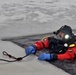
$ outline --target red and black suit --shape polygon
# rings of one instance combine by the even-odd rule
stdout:
[[[76,50],[76,45],[74,43],[73,46],[69,47],[71,46],[66,47],[63,45],[66,43],[61,41],[61,40],[53,38],[54,37],[48,37],[44,39],[36,42],[35,41],[34,46],[36,47],[36,51],[37,49],[38,51],[43,49],[44,48],[48,49],[46,48],[48,48],[50,53],[54,54],[53,55],[53,60],[65,60],[74,59],[75,58]]]

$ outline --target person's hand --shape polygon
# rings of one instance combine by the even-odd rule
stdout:
[[[52,58],[51,54],[47,53],[49,54],[44,53],[42,54],[37,58],[40,60],[52,60]]]
[[[29,46],[25,49],[26,55],[34,54],[36,51],[36,47],[32,46]]]

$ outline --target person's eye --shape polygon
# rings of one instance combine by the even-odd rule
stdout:
[[[59,35],[61,39],[61,37],[63,36]]]

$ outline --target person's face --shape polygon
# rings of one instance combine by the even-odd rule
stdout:
[[[59,32],[57,35],[59,39],[63,39],[64,35],[64,33],[63,32]]]

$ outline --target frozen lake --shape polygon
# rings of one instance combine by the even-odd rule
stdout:
[[[76,21],[76,0],[0,0],[0,28],[6,27],[14,25],[14,26],[18,24],[16,23],[20,23],[18,22],[22,23],[18,25],[20,26],[24,24],[25,25],[29,25],[31,27],[33,23],[37,26],[38,25],[48,25],[46,26],[50,25],[51,27],[55,26],[55,28],[59,27],[61,25],[67,24],[72,26],[72,24],[74,29],[76,23],[75,19]]]
[[[29,35],[45,33],[54,31],[55,30],[56,30],[61,27],[61,26],[66,24],[71,26],[74,29],[76,29],[76,0],[0,0],[0,39],[3,38],[16,37]],[[16,74],[21,75],[25,75],[25,70],[26,72],[26,74],[29,75],[32,73],[32,75],[35,75],[39,73],[40,74],[46,74],[47,72],[52,74],[53,75],[57,74],[58,75],[62,73],[64,74],[62,75],[69,75],[63,72],[63,71],[58,69],[53,66],[50,66],[50,68],[48,63],[47,65],[45,62],[46,66],[42,65],[42,63],[41,63],[35,59],[31,61],[29,63],[25,62],[20,63],[16,63],[8,64],[4,66],[1,63],[0,65],[1,67],[0,68],[1,72],[0,70],[1,75],[5,75],[5,74],[9,75],[9,74],[13,75],[15,71],[15,74],[18,75]],[[7,42],[0,41],[0,47],[1,51],[5,50],[12,53],[12,54],[18,55],[18,56],[21,55],[25,54],[23,49],[11,43]],[[26,69],[27,65],[33,66],[29,69]],[[42,66],[41,70],[40,72],[40,68],[37,67],[40,66]],[[57,72],[55,73],[54,74],[54,69]],[[39,66],[34,65],[35,63]],[[16,49],[17,53],[17,54],[15,52]],[[17,66],[16,70],[15,67],[15,66]],[[50,71],[51,68],[52,72],[52,73]],[[11,68],[11,69],[9,68],[10,66]],[[34,67],[34,69],[31,68]],[[48,68],[45,67],[47,67],[48,65]],[[48,69],[48,71],[47,70],[45,69]],[[0,57],[3,57],[1,56],[0,56]],[[26,63],[26,65],[24,64]],[[7,69],[8,67],[8,71]],[[43,69],[44,67],[44,71]],[[10,70],[10,74],[9,72]],[[0,54],[1,55],[3,54]],[[21,68],[18,68],[19,67]],[[36,71],[38,72],[35,72]]]
[[[4,34],[1,34],[1,38],[2,36],[5,37],[3,36],[8,37],[10,33],[11,34],[12,34],[11,37],[17,36],[21,36],[26,34],[24,33],[27,32],[25,33],[29,35],[32,34],[43,33],[47,31],[48,32],[50,32],[56,30],[61,26],[65,24],[70,25],[74,30],[76,27],[75,23],[76,25],[76,0],[0,0],[0,33],[2,33]],[[12,32],[13,28],[15,30]],[[41,31],[44,29],[46,31]],[[26,26],[26,30],[25,29]]]

